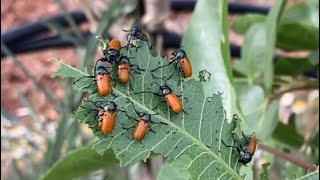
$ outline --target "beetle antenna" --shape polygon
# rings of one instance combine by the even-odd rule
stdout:
[[[136,109],[133,102],[128,98],[127,99],[129,102],[130,100],[130,104],[131,103],[136,114],[140,117],[141,117],[140,112],[136,110]]]
[[[152,84],[155,84],[159,86],[163,86],[155,82],[152,82]]]
[[[158,79],[162,79],[160,80],[167,81],[163,78],[165,77],[161,77],[161,78],[156,76],[152,73],[151,72],[152,77]]]
[[[173,77],[174,72],[165,80],[164,79],[166,86],[167,84],[167,82],[170,78],[171,80],[172,75]]]
[[[175,61],[170,61],[169,63],[162,66],[157,67],[157,68],[149,71],[153,72],[156,71],[156,70],[170,65]]]

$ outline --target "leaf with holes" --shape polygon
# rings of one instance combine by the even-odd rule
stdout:
[[[188,165],[191,161],[191,160],[187,155],[183,155],[171,162],[167,161],[166,162],[161,169],[161,170],[157,178],[157,180],[168,180],[166,179],[175,180],[189,180],[191,177],[188,171]]]
[[[266,169],[270,166],[270,162],[268,162],[263,164],[262,165],[263,171],[260,175],[260,179],[263,180],[269,180],[268,171],[267,170],[269,169]]]
[[[98,153],[103,154],[106,150],[111,148],[122,166],[132,165],[140,160],[147,159],[151,152],[163,154],[168,160],[173,161],[183,155],[188,156],[191,160],[187,167],[191,175],[192,179],[242,179],[238,174],[240,165],[237,161],[237,152],[230,148],[225,147],[220,140],[224,140],[227,144],[233,144],[233,139],[234,135],[232,132],[235,128],[236,124],[235,120],[228,124],[222,101],[221,93],[215,93],[210,97],[205,97],[202,83],[193,79],[181,79],[174,65],[166,66],[155,71],[152,76],[151,70],[168,63],[167,60],[159,56],[152,56],[146,44],[139,48],[129,48],[128,50],[124,48],[121,52],[129,57],[132,64],[137,65],[146,71],[138,72],[132,71],[132,76],[130,80],[130,85],[118,83],[116,74],[110,75],[113,79],[112,86],[113,94],[117,96],[114,98],[111,94],[103,98],[97,94],[93,94],[88,97],[90,101],[84,100],[81,107],[77,110],[76,115],[77,119],[83,123],[87,123],[99,140],[99,142],[93,147]],[[115,126],[112,132],[106,135],[101,132],[98,127],[97,112],[96,108],[92,101],[97,101],[112,100],[113,99],[119,109]],[[166,84],[171,87],[172,91],[176,93],[182,102],[184,111],[180,113],[174,113],[165,102],[165,98],[157,96],[150,92],[159,92],[159,86]],[[141,141],[133,140],[132,135],[134,128],[124,129],[128,127],[134,127],[136,122],[127,116],[133,117],[138,121],[142,115],[135,112],[133,107],[135,107],[139,113],[151,114],[152,123],[151,128]],[[53,59],[62,63],[61,69],[57,71],[56,76],[61,72],[68,72],[68,70],[74,72],[73,77],[90,76],[86,73],[81,71],[57,59]],[[86,82],[78,81],[84,84],[88,82]],[[61,77],[66,77],[62,73]]]

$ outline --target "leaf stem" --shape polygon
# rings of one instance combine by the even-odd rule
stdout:
[[[281,151],[269,146],[259,143],[258,147],[263,150],[275,155],[283,158],[303,168],[307,169],[311,171],[316,171],[317,169],[318,168],[314,165],[308,162],[302,161],[293,156],[288,153]]]

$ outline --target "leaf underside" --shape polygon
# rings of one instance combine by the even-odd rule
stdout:
[[[157,109],[151,110],[165,99],[154,95],[150,93],[134,94],[134,92],[140,92],[147,91],[158,92],[159,88],[158,84],[163,85],[164,81],[160,79],[156,79],[152,77],[150,70],[154,69],[161,65],[169,63],[167,60],[159,56],[152,56],[146,44],[138,48],[122,49],[121,53],[128,56],[132,64],[134,64],[145,70],[140,74],[132,72],[132,76],[130,82],[133,89],[132,91],[127,84],[122,84],[112,80],[112,87],[113,93],[118,97],[114,100],[117,105],[118,109],[125,110],[128,115],[139,119],[128,99],[133,102],[136,109],[140,112],[152,114],[159,113],[158,115],[152,115],[152,122],[162,122],[168,124],[152,124],[151,127],[154,132],[148,131],[144,138],[140,141],[133,140],[132,135],[134,128],[127,130],[122,127],[130,127],[136,123],[133,119],[128,119],[124,112],[118,112],[116,123],[112,133],[105,135],[98,129],[97,112],[89,109],[95,108],[92,103],[83,101],[82,106],[77,110],[76,115],[77,119],[82,123],[87,123],[99,140],[93,147],[98,153],[103,154],[107,149],[111,148],[122,166],[132,165],[140,160],[147,159],[151,152],[163,154],[169,160],[173,161],[182,155],[187,155],[191,160],[187,167],[193,179],[242,179],[238,174],[240,165],[237,161],[237,152],[231,148],[227,148],[221,143],[221,139],[228,144],[233,144],[234,131],[236,124],[235,120],[228,124],[220,93],[213,93],[212,97],[204,97],[203,83],[192,79],[186,79],[178,86],[179,80],[182,80],[177,70],[173,64],[160,69],[154,72],[154,76],[168,78],[173,72],[173,76],[166,82],[177,95],[181,95],[180,99],[183,104],[184,112],[178,113],[174,113],[166,103],[162,103]],[[61,68],[54,74],[63,77],[81,77],[91,75],[69,65],[58,59],[53,59],[61,63]],[[81,91],[95,92],[95,82],[88,88],[84,88],[93,79],[85,78],[76,83],[76,88]],[[98,100],[103,100],[100,96],[95,93],[88,97],[93,101]],[[112,95],[107,95],[104,99],[113,99]],[[111,77],[116,78],[116,71]]]

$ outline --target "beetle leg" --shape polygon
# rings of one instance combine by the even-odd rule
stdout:
[[[247,138],[248,136],[245,135],[243,131],[242,130],[242,134],[243,138]]]
[[[136,94],[147,93],[155,94],[153,95],[159,96],[163,96],[156,93],[149,91],[144,91],[142,92],[136,92],[132,94]]]
[[[119,111],[125,113],[127,113],[127,111],[119,109],[116,109]]]
[[[129,100],[130,102],[131,103],[136,114],[140,117],[141,117],[141,115],[139,111],[137,111],[135,107],[133,102],[129,99],[127,97],[128,102]],[[136,121],[138,121],[137,119]]]
[[[129,30],[121,29],[125,32],[130,32],[130,28]]]
[[[149,130],[155,134],[157,133],[150,127],[150,129]]]
[[[156,70],[170,65],[174,62],[176,61],[171,61],[167,64],[162,66],[157,67],[157,68],[149,71],[153,72],[156,71]]]
[[[121,128],[127,130],[132,128],[136,125],[134,124],[128,127],[123,127]]]
[[[99,110],[95,109],[87,108],[87,107],[81,105],[80,107],[87,110],[99,112],[97,111]]]
[[[146,70],[139,67],[140,66],[133,64],[128,65],[131,67],[136,67],[138,69],[136,70],[144,71]],[[132,70],[134,70],[133,68]]]
[[[82,79],[87,78],[95,78],[95,76],[84,76],[73,82],[73,84],[74,84]]]
[[[177,85],[179,86],[180,85],[184,82],[184,78],[182,76],[182,79],[180,78]]]
[[[124,114],[130,119],[132,119],[138,122],[137,118],[135,118],[130,116],[126,113]]]
[[[129,86],[130,90],[134,91],[133,87],[132,89],[131,81],[129,81]]]
[[[84,87],[83,88],[83,89],[88,88],[92,85],[92,83],[96,81],[97,80],[92,80],[94,81],[90,81],[92,82],[88,85]]]
[[[97,124],[93,124],[95,125],[89,126],[89,128],[93,128],[97,126]],[[101,127],[99,126],[98,124],[99,128]]]
[[[162,101],[155,107],[151,109],[153,110],[159,107],[162,103],[166,102],[167,101]]]
[[[182,111],[186,114],[189,115],[189,113],[183,109]]]
[[[226,147],[236,148],[238,152],[240,153],[240,151],[241,151],[239,147],[236,146],[228,145],[222,139],[221,141]],[[240,150],[240,151],[239,150]]]
[[[161,122],[157,122],[151,121],[152,124],[158,124],[169,125],[167,123]]]

